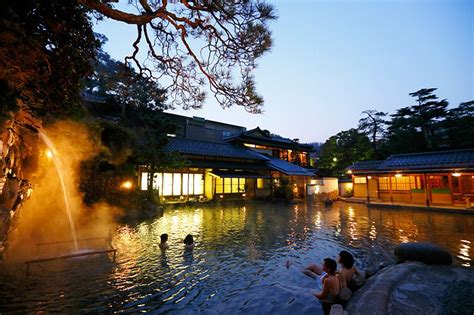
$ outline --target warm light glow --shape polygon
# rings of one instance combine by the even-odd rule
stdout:
[[[373,177],[371,176],[367,176],[368,179],[371,179]]]
[[[353,173],[352,170],[349,170],[348,169],[347,174],[352,174]]]
[[[243,192],[242,197],[246,197],[246,194],[244,193]]]
[[[225,196],[221,195],[218,197],[222,199],[222,198]]]
[[[333,159],[334,162],[337,162],[338,160],[335,156]]]
[[[131,181],[127,181],[123,182],[120,186],[121,188],[126,189],[130,189],[134,186],[133,185]]]
[[[395,177],[400,178],[404,175],[401,174],[395,174]]]
[[[456,173],[458,172],[450,174],[454,177],[460,177],[461,175],[461,173]]]
[[[50,150],[46,150],[46,155],[48,158],[52,158],[53,156],[53,152]]]

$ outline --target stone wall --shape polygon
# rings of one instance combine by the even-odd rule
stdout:
[[[32,123],[25,121],[21,122],[12,119],[5,122],[0,128],[0,261],[6,246],[8,233],[11,229],[16,218],[19,214],[22,203],[29,197],[32,191],[32,186],[28,178],[36,167],[34,160],[37,144],[38,146],[38,136]]]

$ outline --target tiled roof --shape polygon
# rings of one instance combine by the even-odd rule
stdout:
[[[178,152],[185,155],[193,155],[202,156],[219,157],[232,158],[250,160],[258,160],[263,161],[268,159],[252,150],[228,143],[220,143],[195,140],[180,138],[170,138],[168,143],[165,148],[165,151],[170,152]]]
[[[421,170],[434,170],[467,169],[474,169],[474,149],[468,149],[466,150],[459,150],[421,153],[403,154],[394,155],[383,161],[368,161],[355,163],[347,169],[357,172],[358,171],[373,171],[380,172],[410,170],[410,171]]]
[[[310,151],[314,149],[311,145],[300,143],[294,140],[276,135],[272,134],[269,132],[256,127],[256,128],[229,136],[230,137],[225,138],[225,141],[230,142],[237,140],[257,144],[273,144],[280,147],[293,149],[297,149],[305,151]]]
[[[279,171],[287,175],[311,176],[315,175],[313,171],[302,167],[277,158],[270,158],[270,160],[266,162],[270,167],[277,171]]]
[[[371,161],[367,161],[357,162],[347,168],[349,170],[372,170],[376,169],[382,164],[386,161],[383,160],[369,160]]]

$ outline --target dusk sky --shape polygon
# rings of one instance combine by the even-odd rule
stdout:
[[[392,113],[398,108],[414,104],[408,93],[424,87],[436,87],[438,97],[447,99],[453,108],[460,103],[474,99],[474,1],[268,1],[275,4],[279,18],[269,25],[273,32],[274,48],[259,60],[259,68],[255,73],[258,91],[265,99],[264,115],[251,115],[238,106],[223,111],[210,96],[202,110],[183,111],[178,109],[172,112],[189,116],[197,116],[244,126],[250,129],[257,126],[288,138],[298,138],[303,142],[323,142],[332,135],[356,126],[363,110],[374,109]],[[106,35],[110,39],[104,48],[113,58],[121,60],[133,50],[131,44],[135,38],[136,27],[113,21],[107,20],[96,24],[95,31]]]

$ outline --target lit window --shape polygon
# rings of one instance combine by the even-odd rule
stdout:
[[[196,195],[200,195],[204,193],[204,185],[203,174],[194,174],[194,190],[193,194]]]
[[[141,175],[141,186],[140,184],[141,190],[147,190],[148,174],[147,172],[142,172]]]
[[[257,178],[257,189],[264,189],[264,179],[262,178]]]
[[[182,180],[182,195],[188,195],[189,181],[188,182],[189,176],[189,174],[185,173],[183,173]],[[192,177],[192,174],[191,175]],[[192,189],[191,190],[192,192]]]
[[[354,183],[357,184],[366,184],[366,178],[364,177],[354,177]]]
[[[245,185],[246,181],[245,178],[239,178],[239,192],[245,192],[246,188],[245,190]]]
[[[173,174],[171,173],[164,173],[163,176],[163,196],[171,196],[173,192]]]
[[[389,189],[389,182],[388,177],[379,177],[379,190],[384,191],[388,191]]]
[[[216,193],[221,194],[223,193],[223,179],[221,178],[216,178]]]
[[[174,196],[178,196],[181,195],[181,173],[173,173],[173,194]]]
[[[224,178],[224,193],[232,193],[232,191],[231,178]]]

